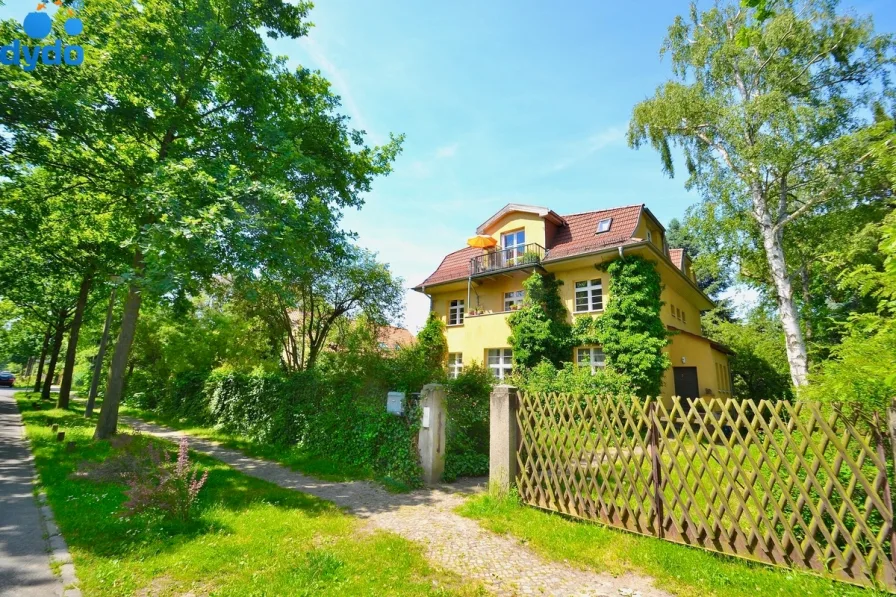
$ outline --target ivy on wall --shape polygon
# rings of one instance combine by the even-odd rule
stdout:
[[[669,334],[660,317],[663,304],[661,300],[662,282],[654,263],[639,256],[625,256],[600,266],[610,275],[610,299],[602,316],[595,318],[578,318],[574,324],[573,334],[578,345],[589,344],[600,345],[606,356],[606,365],[631,379],[636,393],[642,396],[657,396],[660,392],[664,372],[672,364],[662,349],[669,344]]]
[[[525,295],[522,308],[512,313],[507,319],[511,332],[508,342],[513,350],[514,366],[525,368],[534,367],[545,359],[558,368],[563,361],[568,361],[572,347],[572,328],[568,319],[568,313],[559,295],[559,287],[564,283],[551,274],[533,273],[523,284]]]

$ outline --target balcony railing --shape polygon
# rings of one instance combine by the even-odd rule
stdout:
[[[470,266],[471,276],[515,268],[523,266],[539,264],[545,255],[545,248],[533,242],[528,244],[492,251],[470,259]]]

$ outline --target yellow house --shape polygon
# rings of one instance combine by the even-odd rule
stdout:
[[[665,373],[662,395],[730,397],[731,387],[727,348],[701,336],[701,312],[713,308],[713,303],[698,287],[685,251],[667,247],[664,228],[643,204],[560,216],[549,208],[509,203],[475,230],[495,247],[487,249],[465,247],[446,256],[436,270],[414,289],[431,297],[431,309],[445,321],[449,355],[449,371],[454,375],[472,361],[485,362],[499,380],[511,371],[513,356],[508,344],[510,332],[506,317],[523,302],[522,281],[534,271],[554,273],[562,282],[561,297],[568,309],[570,320],[579,317],[599,317],[610,297],[609,275],[595,267],[625,254],[638,254],[656,263],[663,283],[661,319],[674,334],[667,349],[673,366]],[[598,345],[576,347],[569,358],[581,366],[603,367],[605,358]]]

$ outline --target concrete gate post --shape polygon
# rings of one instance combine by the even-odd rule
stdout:
[[[439,384],[428,384],[422,389],[420,397],[420,405],[422,414],[421,426],[418,437],[418,446],[424,482],[430,485],[440,483],[445,464],[445,429],[447,417],[445,401],[445,387]]]
[[[517,462],[518,428],[517,419],[518,399],[517,388],[509,385],[498,385],[493,388],[490,397],[490,443],[489,466],[489,484],[491,489],[504,493],[508,491],[511,485],[515,483],[518,471]]]

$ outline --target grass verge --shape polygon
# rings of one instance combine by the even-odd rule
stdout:
[[[109,454],[109,443],[92,441],[93,422],[84,418],[81,412],[52,409],[52,402],[42,402],[40,411],[32,407],[38,400],[21,391],[16,396],[33,450],[41,484],[72,554],[83,594],[93,596],[209,594],[224,596],[305,595],[478,595],[481,590],[429,565],[417,545],[387,532],[366,532],[355,519],[328,502],[249,477],[213,459],[193,453],[194,460],[210,474],[201,494],[195,519],[186,523],[169,521],[153,514],[125,518],[117,515],[124,498],[120,484],[99,484],[70,477],[80,461],[101,460]],[[72,450],[56,441],[51,428],[54,423],[66,433],[65,440],[75,442]]]
[[[458,509],[460,514],[476,520],[485,528],[495,532],[512,536],[547,558],[617,575],[627,572],[635,572],[656,578],[656,585],[677,595],[716,597],[876,597],[890,594],[872,589],[864,589],[799,572],[774,568],[648,537],[644,537],[521,505],[513,494],[505,497],[485,493],[468,501]]]

